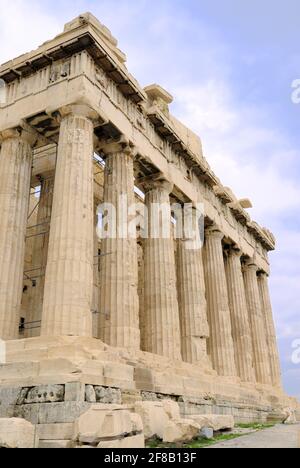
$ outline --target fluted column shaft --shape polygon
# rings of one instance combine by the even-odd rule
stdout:
[[[172,186],[166,181],[157,181],[150,184],[147,189],[145,202],[148,213],[148,236],[145,240],[144,245],[144,269],[145,275],[144,296],[145,304],[144,309],[146,334],[144,343],[145,347],[145,351],[172,359],[181,359],[181,348],[179,314],[176,284],[176,271],[175,260],[174,241],[171,235],[167,235],[163,239],[163,224],[170,225],[171,221],[170,194],[172,190]],[[156,214],[161,207],[163,210],[163,215],[158,218]]]
[[[244,277],[246,294],[252,337],[254,364],[257,382],[263,384],[271,385],[271,380],[269,358],[266,336],[266,326],[261,303],[257,275],[257,271],[258,269],[254,262],[248,261],[244,269]]]
[[[145,350],[145,343],[148,331],[145,326],[145,312],[144,314],[145,306],[144,291],[145,283],[144,260],[144,251],[142,242],[138,242],[138,285],[139,307],[139,322],[140,326],[141,344],[141,350]]]
[[[55,335],[92,336],[92,310],[93,268],[93,167],[92,163],[93,147],[93,124],[90,118],[89,109],[83,106],[73,106],[63,113],[60,130],[52,212],[47,267],[46,271],[44,300],[42,322],[42,335],[47,336]]]
[[[32,259],[32,264],[33,272],[30,276],[34,277],[37,276],[35,280],[35,287],[32,288],[29,302],[27,319],[26,322],[26,337],[35,337],[40,335],[41,329],[41,325],[45,279],[45,275],[47,263],[50,225],[54,185],[54,174],[53,176],[41,181],[41,190],[38,211],[36,224],[38,225],[33,232],[37,235],[34,239]]]
[[[128,228],[127,223],[128,209],[135,204],[134,187],[134,149],[125,144],[107,146],[104,150],[107,155],[105,171],[104,190],[104,203],[111,206],[115,211],[117,219],[116,236],[110,236],[102,240],[102,255],[100,265],[100,325],[99,336],[103,338],[107,344],[117,347],[122,347],[134,350],[140,349],[139,313],[138,288],[138,275],[137,242],[136,238],[128,232],[122,232],[123,227]],[[122,228],[122,220],[126,223]]]
[[[263,272],[259,274],[258,279],[259,288],[262,306],[263,314],[265,318],[267,344],[269,353],[270,365],[272,384],[276,387],[281,387],[281,371],[280,362],[275,329],[272,307],[269,290],[268,279],[268,275]]]
[[[30,182],[32,162],[32,153],[31,142],[27,138],[15,131],[7,131],[3,135],[0,157],[0,338],[4,340],[12,340],[18,337],[24,266],[26,230],[30,191]]]
[[[186,238],[178,240],[177,259],[177,268],[178,292],[181,332],[181,341],[182,357],[184,361],[193,364],[208,365],[207,350],[207,341],[209,337],[209,329],[207,317],[207,305],[205,293],[205,289],[204,272],[202,250],[200,239],[196,240],[186,236]],[[196,210],[193,209],[192,212],[194,228],[197,223],[198,219]]]
[[[243,277],[241,261],[241,251],[233,249],[231,249],[228,253],[225,263],[228,289],[229,302],[231,317],[232,332],[235,354],[235,359],[238,375],[243,382],[255,382],[255,376],[253,364],[253,356],[251,332]]]
[[[100,262],[99,251],[99,242],[97,230],[98,224],[98,208],[99,202],[96,198],[94,201],[94,231],[93,236],[94,240],[93,249],[94,264],[93,271],[93,307],[92,305],[93,313],[93,323],[92,321],[93,337],[95,338],[99,338],[99,327],[100,305],[99,277],[99,266]]]
[[[206,231],[205,254],[205,275],[208,309],[208,318],[210,329],[209,349],[214,369],[222,376],[236,376],[237,374],[235,363],[234,348],[232,334],[228,294],[222,245],[222,240],[224,236],[219,230],[210,229]]]

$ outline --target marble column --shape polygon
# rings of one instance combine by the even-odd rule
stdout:
[[[272,308],[269,290],[268,279],[268,275],[262,271],[258,276],[258,281],[260,294],[263,313],[265,319],[266,333],[267,343],[269,354],[271,375],[272,383],[274,387],[281,387],[281,371],[279,355],[278,349]]]
[[[206,230],[205,253],[204,261],[208,311],[208,319],[210,328],[209,351],[214,368],[220,376],[232,377],[237,375],[234,352],[229,304],[222,243],[224,235],[216,228],[213,227]]]
[[[93,121],[94,113],[86,106],[76,105],[61,110],[61,122],[52,211],[47,265],[45,283],[45,289],[42,320],[42,336],[48,336],[92,336],[92,302],[93,280],[93,232],[94,226],[93,203]]]
[[[245,265],[244,270],[244,276],[246,295],[251,329],[253,350],[254,366],[257,383],[271,385],[271,380],[269,358],[266,336],[266,326],[263,313],[259,291],[257,274],[258,268],[253,260],[248,260]]]
[[[207,305],[205,293],[205,287],[202,245],[200,241],[200,233],[198,228],[198,241],[192,237],[186,236],[182,239],[178,239],[177,258],[177,271],[178,293],[180,318],[181,332],[181,341],[182,357],[184,361],[192,364],[208,366],[207,345],[207,341],[209,337],[209,329],[207,317]],[[192,212],[194,228],[198,221],[197,211],[193,208]]]
[[[53,197],[54,183],[54,173],[53,176],[41,181],[41,190],[39,203],[36,222],[36,228],[31,230],[31,233],[37,235],[34,238],[32,258],[32,273],[28,275],[34,278],[35,285],[31,290],[25,327],[25,333],[27,338],[39,336],[41,332],[41,326],[45,278],[48,254],[49,237],[51,214]]]
[[[138,285],[139,307],[139,322],[140,326],[141,344],[141,350],[145,350],[145,346],[146,338],[148,331],[145,325],[145,315],[144,311],[145,303],[144,295],[145,281],[144,276],[145,278],[144,265],[144,253],[143,242],[141,239],[138,243]]]
[[[93,319],[92,323],[93,335],[94,338],[99,338],[99,326],[100,304],[99,277],[99,267],[100,263],[99,248],[99,242],[97,230],[98,224],[98,205],[100,204],[99,200],[95,199],[94,202],[94,231],[93,236],[94,240],[93,249],[94,264],[93,267],[93,304],[92,308],[93,312]]]
[[[165,180],[150,181],[146,188],[146,195],[145,202],[148,214],[148,235],[144,242],[144,314],[146,335],[144,341],[145,351],[172,359],[181,359],[181,347],[179,313],[176,283],[176,273],[174,243],[171,232],[167,232],[171,225],[171,217],[170,196],[173,186]],[[163,214],[159,215],[159,209],[163,209]],[[166,229],[164,236],[163,234],[165,225]]]
[[[135,204],[134,185],[134,165],[135,149],[125,142],[107,145],[103,150],[107,156],[106,160],[104,186],[104,203],[112,208],[116,215],[117,222],[115,232],[110,232],[102,242],[102,255],[100,263],[100,328],[99,333],[100,337],[104,337],[104,341],[111,346],[136,350],[140,349],[139,310],[138,287],[138,268],[136,232],[131,235],[128,231],[128,209]]]
[[[32,282],[28,277],[28,276],[34,267],[33,262],[33,257],[34,237],[28,237],[35,232],[34,227],[37,223],[37,216],[38,212],[37,208],[38,200],[35,193],[37,191],[31,187],[29,205],[27,217],[27,226],[25,248],[24,270],[23,287],[22,301],[21,302],[20,319],[22,322],[22,327],[19,331],[19,338],[25,338],[25,324],[28,319],[29,304],[31,300],[31,296],[34,288]]]
[[[1,137],[0,168],[0,339],[9,340],[18,338],[23,279],[25,250],[25,243],[30,190],[30,183],[32,163],[32,146],[35,141],[29,133],[24,131],[9,130],[2,133]]]
[[[235,359],[238,376],[245,382],[255,382],[255,376],[253,364],[253,358],[252,341],[250,325],[247,306],[246,296],[242,270],[241,259],[242,252],[237,249],[231,248],[227,253],[226,263],[225,261],[226,269],[227,282],[231,320],[232,332],[235,354]]]

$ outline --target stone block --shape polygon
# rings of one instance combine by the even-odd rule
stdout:
[[[152,392],[144,391],[141,392],[142,401],[158,401],[158,397],[156,393]]]
[[[27,338],[19,341],[9,342],[9,349],[11,349],[11,345],[15,349],[35,350],[46,349],[50,351],[53,349],[57,349],[63,345],[71,344],[73,340],[73,337],[57,336],[58,337],[37,336],[39,337]]]
[[[42,449],[69,449],[74,448],[74,445],[72,441],[62,440],[43,440],[39,442],[39,448]]]
[[[116,363],[106,363],[104,369],[104,377],[108,379],[112,379],[121,382],[123,381],[128,382],[133,382],[134,378],[134,368],[130,366],[120,364]]]
[[[142,419],[141,419],[140,415],[139,415],[135,413],[130,413],[131,420],[132,424],[132,432],[135,433],[140,433],[144,432],[144,428]]]
[[[40,361],[48,358],[48,354],[47,350],[42,349],[38,350],[39,349],[33,350],[25,350],[24,349],[20,355],[20,352],[10,353],[9,356],[9,362],[12,363],[17,363],[21,361],[25,363],[25,362],[29,362]]]
[[[170,400],[163,400],[162,402],[164,410],[169,418],[172,420],[173,419],[177,420],[181,419],[180,410],[180,408],[177,402]]]
[[[101,437],[106,438],[111,438],[126,434],[131,434],[133,431],[133,423],[130,412],[126,410],[124,411],[115,411],[107,413],[104,421],[104,425],[101,429]]]
[[[47,376],[56,375],[54,376],[63,375],[68,375],[81,374],[82,372],[79,365],[69,360],[65,359],[49,359],[40,362],[39,366],[39,376]]]
[[[11,380],[14,381],[18,381],[28,379],[32,379],[39,375],[39,362],[15,362],[17,363],[0,364],[0,381],[7,381]]]
[[[121,406],[113,405],[93,405],[88,411],[79,417],[75,423],[73,440],[77,440],[81,443],[94,445],[99,443],[103,439],[120,438],[133,432],[134,421],[131,418],[131,414],[128,410]]]
[[[70,382],[72,383],[67,383],[65,386],[65,393],[64,400],[70,402],[68,401],[79,402],[84,402],[85,400],[85,385],[80,382]]]
[[[14,406],[13,409],[13,416],[16,418],[20,418],[25,420],[35,425],[39,423],[39,411],[40,405],[38,404],[31,404],[33,405],[27,404],[29,405]]]
[[[36,426],[36,430],[38,437],[40,441],[45,440],[71,440],[73,436],[74,430],[74,423],[64,423],[62,424],[41,424]]]
[[[67,345],[63,346],[51,347],[48,352],[48,355],[50,359],[64,359],[69,360],[73,362],[82,362],[89,359],[90,358],[90,354],[83,349],[77,346],[73,345]]]
[[[105,366],[103,362],[96,360],[91,360],[84,362],[81,366],[82,373],[88,375],[92,375],[97,376],[99,380],[103,381],[104,377],[104,368]]]
[[[20,390],[17,400],[15,404],[17,405],[21,405],[25,404],[26,399],[30,390],[30,387],[25,387]]]
[[[154,381],[155,387],[155,393],[162,393],[170,395],[181,395],[185,394],[184,382],[184,378],[182,376],[176,375],[170,372],[171,373],[155,373],[155,377]]]
[[[96,403],[96,393],[94,387],[95,386],[90,385],[86,385],[85,388],[85,400],[90,403]]]
[[[205,427],[201,429],[200,433],[200,437],[204,438],[205,439],[209,440],[213,439],[214,435],[214,432],[212,428],[209,428]]]
[[[11,418],[15,416],[14,411],[15,406],[11,405],[5,406],[0,405],[0,418]]]
[[[61,403],[54,403],[50,404],[32,405],[38,407],[38,423],[42,424],[71,423],[75,421],[80,415],[84,413],[89,409],[91,405],[85,402],[65,402]]]
[[[124,404],[129,404],[133,405],[138,401],[142,401],[142,397],[139,391],[135,390],[121,390],[121,396],[123,405]]]
[[[163,406],[163,403],[157,402],[152,402],[137,402],[135,405],[134,410],[141,418],[143,423],[144,431],[145,436],[146,440],[155,437],[162,439],[165,428],[169,421],[169,418]]]
[[[104,449],[129,449],[131,448],[136,449],[145,448],[145,440],[143,434],[124,438],[123,439],[111,441],[106,441],[100,442],[97,448]]]
[[[22,388],[0,388],[0,406],[7,406],[17,404],[17,402],[21,392],[22,392]]]
[[[297,424],[297,421],[296,412],[294,409],[288,408],[284,410],[286,416],[284,420],[284,424],[286,425],[290,425]]]
[[[49,385],[47,386],[40,386],[30,389],[25,399],[25,404],[44,403],[52,403],[63,402],[64,400],[65,389],[64,385]]]
[[[193,440],[199,436],[200,430],[200,425],[195,422],[196,421],[190,420],[186,420],[180,419],[182,420],[169,420],[164,430],[163,435],[163,441],[166,443],[170,443],[189,442]]]
[[[154,377],[153,372],[151,369],[138,367],[134,369],[134,380],[138,389],[147,389],[149,390],[154,389]]]
[[[96,400],[97,403],[110,404],[122,404],[122,397],[121,390],[119,389],[111,388],[107,388],[100,386],[95,386],[94,388],[95,392]]]
[[[10,419],[0,419],[0,448],[21,449],[28,449],[37,447],[37,439],[35,433],[35,427],[30,423],[22,419],[12,418]]]

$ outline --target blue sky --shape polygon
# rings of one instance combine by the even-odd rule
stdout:
[[[156,82],[165,87],[175,98],[171,111],[201,136],[206,157],[224,184],[233,188],[238,197],[250,197],[254,205],[251,214],[254,219],[273,230],[278,240],[277,252],[271,254],[272,269],[271,288],[282,363],[285,388],[291,394],[300,397],[300,365],[293,364],[291,358],[293,341],[300,338],[300,189],[299,185],[300,167],[300,105],[291,103],[292,81],[300,77],[300,58],[299,35],[300,2],[296,0],[190,0],[92,0],[72,1],[0,0],[0,62],[32,49],[61,31],[64,23],[81,13],[91,10],[118,38],[120,48],[127,54],[129,70],[143,86]]]

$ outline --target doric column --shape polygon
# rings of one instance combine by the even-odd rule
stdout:
[[[253,364],[252,338],[248,313],[246,297],[242,271],[241,258],[242,252],[237,249],[231,248],[228,252],[225,264],[226,266],[226,272],[231,319],[232,333],[235,352],[235,359],[238,375],[243,382],[255,382],[255,376]]]
[[[266,326],[263,314],[259,291],[257,274],[258,268],[253,260],[248,260],[244,268],[244,277],[246,294],[252,337],[254,367],[256,375],[256,379],[258,383],[270,385],[271,383],[269,356],[266,338]]]
[[[138,285],[139,307],[139,322],[140,326],[141,344],[141,350],[145,350],[145,342],[148,331],[145,326],[145,317],[144,310],[145,306],[144,293],[145,283],[144,276],[145,278],[144,267],[144,254],[143,241],[140,240],[138,243]]]
[[[10,130],[2,133],[2,141],[0,157],[0,338],[4,340],[15,340],[18,336],[23,279],[25,248],[25,242],[30,191],[30,183],[32,163],[32,147],[34,140],[28,132],[22,131]]]
[[[208,318],[210,329],[209,349],[214,369],[222,376],[228,376],[232,377],[237,375],[235,363],[230,314],[228,295],[224,261],[222,244],[222,240],[224,236],[217,228],[212,227],[206,230],[205,253],[205,275],[208,309]]]
[[[42,336],[56,335],[87,336],[92,336],[92,300],[93,278],[93,230],[94,226],[93,209],[93,123],[91,119],[94,114],[87,106],[74,105],[62,110],[54,191],[49,243],[42,322]]]
[[[95,338],[99,338],[99,327],[100,305],[99,277],[99,267],[100,263],[99,248],[99,242],[97,230],[98,224],[98,208],[99,202],[95,197],[94,202],[94,231],[93,236],[94,240],[93,249],[94,264],[93,271],[93,303],[92,307],[93,311],[93,319],[92,323],[93,337]]]
[[[275,387],[281,387],[281,371],[279,355],[278,349],[272,308],[269,290],[268,279],[268,275],[262,271],[258,276],[258,281],[261,300],[262,306],[263,314],[265,318],[266,328],[266,335],[270,361],[271,375],[272,382]]]
[[[116,229],[108,234],[102,241],[102,255],[100,263],[100,327],[99,336],[104,338],[105,342],[112,346],[136,350],[140,349],[139,312],[138,287],[138,269],[136,232],[129,234],[128,229],[128,209],[135,205],[134,184],[134,165],[135,149],[125,142],[106,145],[103,152],[107,155],[105,169],[104,192],[104,202],[116,215]]]
[[[145,351],[172,359],[181,359],[181,348],[179,314],[176,284],[176,273],[174,243],[169,227],[171,226],[171,217],[170,196],[173,186],[165,180],[157,180],[149,183],[146,189],[146,196],[145,200],[148,216],[148,235],[144,243],[144,270],[145,274],[144,295],[145,304],[144,308],[145,320],[144,324],[146,332],[144,341]],[[163,236],[163,225],[167,228]]]
[[[36,190],[33,188],[31,188],[30,193],[29,205],[27,217],[27,226],[25,248],[24,268],[23,289],[22,299],[21,301],[20,318],[22,327],[19,331],[19,338],[26,336],[25,331],[25,324],[28,320],[29,309],[33,291],[34,290],[33,286],[34,286],[33,282],[29,279],[29,275],[33,275],[32,269],[34,268],[33,261],[33,250],[35,237],[30,236],[35,232],[35,228],[33,227],[37,225],[37,218],[38,212],[37,207],[38,201],[36,197]]]
[[[202,245],[200,239],[196,240],[186,233],[185,238],[178,240],[177,259],[177,273],[179,307],[180,315],[182,356],[184,361],[193,364],[208,365],[207,348],[207,341],[209,337],[209,329],[207,317],[207,305],[205,293],[205,288]],[[197,209],[192,209],[193,225],[195,227],[198,221]]]
[[[47,263],[49,239],[50,225],[54,185],[54,175],[51,177],[41,181],[41,190],[36,223],[38,225],[31,232],[33,236],[35,234],[33,246],[32,261],[32,272],[28,275],[34,278],[35,285],[31,290],[31,294],[29,302],[28,311],[25,327],[26,337],[35,337],[40,335],[41,331],[41,326],[45,277]]]

